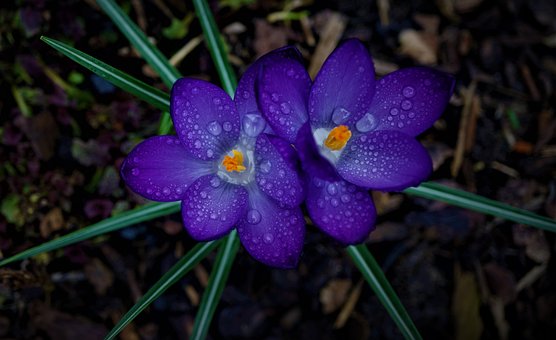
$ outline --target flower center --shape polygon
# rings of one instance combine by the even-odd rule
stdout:
[[[248,144],[241,141],[233,149],[226,154],[218,164],[216,171],[219,178],[229,183],[243,186],[247,185],[253,181],[255,177],[254,151],[250,144]]]
[[[235,149],[233,151],[232,149],[233,156],[225,155],[222,164],[227,172],[231,172],[235,171],[238,172],[242,172],[246,170],[246,168],[243,164],[244,159],[243,154],[239,151]]]
[[[323,144],[331,150],[336,150],[334,151],[340,150],[344,147],[351,137],[353,135],[346,125],[339,125],[330,131],[327,138],[325,139]]]

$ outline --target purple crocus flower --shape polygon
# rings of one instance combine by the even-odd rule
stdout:
[[[432,170],[432,163],[427,151],[413,138],[430,127],[443,111],[453,90],[454,80],[452,76],[432,69],[417,67],[402,69],[375,81],[374,68],[371,57],[364,46],[358,40],[352,39],[344,42],[328,57],[313,83],[298,57],[282,58],[279,63],[265,66],[258,79],[257,92],[259,107],[274,132],[296,146],[305,172],[309,176],[306,203],[309,213],[316,226],[343,244],[355,244],[363,241],[374,227],[376,211],[368,189],[387,191],[398,191],[418,184],[429,176]]]
[[[256,77],[261,67],[288,57],[293,52],[287,48],[273,52],[261,58],[250,67],[239,82],[234,101],[220,88],[205,81],[188,78],[179,79],[172,88],[170,110],[177,136],[162,136],[152,137],[137,145],[126,158],[121,169],[122,178],[133,191],[151,200],[158,201],[182,201],[182,215],[185,228],[194,240],[203,241],[216,239],[226,234],[236,227],[243,246],[257,260],[271,266],[286,268],[294,267],[297,263],[303,244],[305,226],[304,217],[299,207],[304,198],[304,190],[296,169],[296,155],[291,145],[276,136],[264,132],[271,131],[258,111],[254,89]]]

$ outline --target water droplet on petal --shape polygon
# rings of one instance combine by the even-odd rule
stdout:
[[[131,170],[131,174],[134,176],[138,176],[140,174],[140,170],[138,168],[134,168]]]
[[[332,115],[332,119],[335,124],[339,125],[346,121],[352,113],[346,109],[342,107],[336,107],[333,112]]]
[[[268,174],[270,172],[271,168],[271,164],[269,160],[264,160],[259,166],[260,172]]]
[[[351,199],[350,195],[346,194],[343,194],[341,197],[341,201],[345,203],[348,203]]]
[[[356,129],[360,132],[365,133],[374,130],[378,124],[377,120],[372,114],[368,113],[367,112],[356,124]]]
[[[263,239],[264,243],[269,244],[273,242],[274,238],[274,236],[273,235],[269,233],[265,233],[263,236]]]
[[[409,86],[406,86],[402,91],[403,96],[407,97],[405,98],[410,98],[414,96],[415,94],[415,89],[413,87]]]
[[[218,176],[217,178],[216,176],[212,178],[211,177],[210,184],[213,188],[218,188],[220,186],[221,182],[221,181]]]
[[[393,108],[390,110],[390,114],[394,116],[398,115],[399,111],[397,108]]]
[[[223,123],[223,127],[224,131],[228,132],[232,130],[232,126],[231,122],[227,121]]]
[[[251,209],[253,210],[249,210],[247,214],[247,221],[251,224],[258,224],[261,220],[261,215],[259,211],[255,209]]]
[[[256,137],[263,131],[266,126],[266,122],[265,122],[264,118],[257,113],[249,113],[244,116],[242,120],[242,127],[243,131],[247,136],[252,137]]]
[[[192,94],[198,94],[199,92],[199,88],[195,87],[193,87],[191,91]]]
[[[331,183],[329,184],[328,184],[327,188],[327,192],[331,195],[335,195],[337,192],[337,188],[335,183]]]
[[[200,194],[201,198],[207,198],[208,195],[206,191],[201,191]]]
[[[405,110],[410,110],[412,108],[412,104],[411,101],[407,100],[403,100],[401,104],[402,109]]]
[[[200,140],[196,140],[194,143],[194,147],[198,149],[202,146],[202,144]]]
[[[286,102],[284,102],[280,104],[280,109],[282,113],[287,114],[291,113],[291,105]]]
[[[212,135],[217,136],[222,132],[222,128],[219,122],[217,121],[212,121],[207,125],[207,129]]]

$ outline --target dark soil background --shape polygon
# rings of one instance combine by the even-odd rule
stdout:
[[[230,59],[239,75],[258,55],[290,43],[301,49],[312,75],[341,38],[359,37],[372,52],[378,76],[402,67],[425,64],[456,75],[457,87],[443,118],[419,138],[429,149],[436,165],[432,179],[556,219],[556,116],[556,5],[552,0],[322,1],[277,1],[223,0],[210,2],[229,49]],[[0,259],[145,203],[125,187],[118,174],[122,159],[137,142],[155,134],[160,112],[120,90],[61,55],[39,40],[40,35],[62,40],[156,87],[168,90],[93,1],[17,0],[0,3]],[[553,339],[556,331],[556,275],[554,234],[435,202],[400,194],[375,193],[379,216],[377,230],[366,240],[425,339]],[[0,268],[0,339],[101,339],[115,323],[193,244],[175,214]],[[273,270],[252,260],[241,248],[210,329],[210,339],[398,339],[402,336],[342,248],[309,225],[303,254],[297,270]],[[168,57],[173,57],[183,75],[219,82],[189,0],[127,0],[118,2]],[[147,309],[121,335],[122,339],[185,339],[190,335],[197,307],[214,260],[214,253]],[[185,46],[188,53],[175,56]]]

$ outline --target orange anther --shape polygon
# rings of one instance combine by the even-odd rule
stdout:
[[[351,131],[349,130],[347,126],[343,125],[339,125],[330,131],[330,132],[324,143],[325,146],[332,150],[339,150],[343,148],[351,137],[352,135]]]
[[[243,154],[239,151],[234,149],[233,151],[232,149],[233,157],[226,155],[225,154],[222,164],[225,168],[226,171],[230,172],[234,171],[241,172],[245,170],[246,170],[246,168],[243,164]]]

